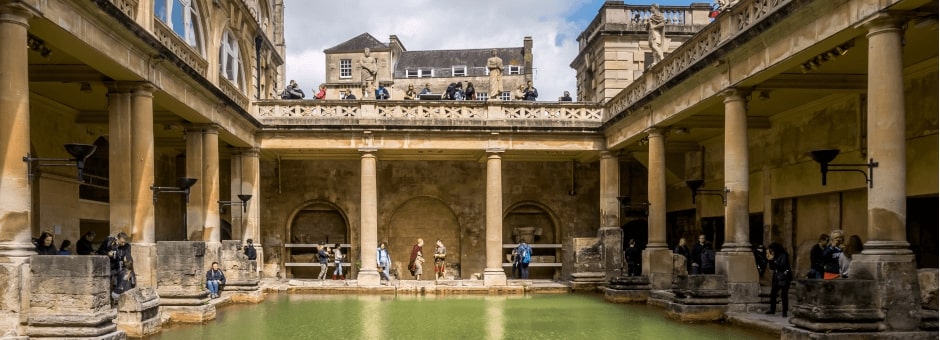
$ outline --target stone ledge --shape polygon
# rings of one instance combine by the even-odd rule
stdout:
[[[797,340],[814,339],[837,340],[873,339],[882,340],[936,340],[938,336],[938,332],[879,332],[875,333],[867,332],[826,332],[820,333],[794,327],[784,327],[781,333],[780,340]]]

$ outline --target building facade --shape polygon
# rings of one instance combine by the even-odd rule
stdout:
[[[409,86],[413,86],[418,93],[428,85],[433,94],[441,95],[450,84],[458,82],[474,84],[479,100],[487,100],[490,86],[486,64],[494,49],[503,61],[503,77],[502,100],[511,100],[511,92],[533,79],[532,56],[532,37],[525,37],[521,47],[444,50],[408,51],[396,35],[390,36],[388,43],[383,43],[366,32],[353,38],[325,50],[327,99],[339,99],[344,92],[353,91],[358,98],[362,100],[362,75],[359,62],[367,48],[372,57],[376,58],[377,66],[377,73],[373,89],[379,85],[385,86],[389,92],[391,99],[403,99]],[[367,94],[370,99],[374,98],[374,90],[370,90]]]

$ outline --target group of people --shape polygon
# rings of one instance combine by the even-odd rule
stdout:
[[[318,278],[320,280],[325,280],[328,269],[328,264],[332,261],[335,267],[332,276],[332,280],[337,280],[338,277],[341,280],[345,280],[345,275],[343,272],[343,267],[342,262],[345,258],[345,254],[343,254],[340,243],[334,244],[332,248],[328,247],[323,241],[317,247],[317,252],[316,257],[321,269]]]
[[[409,256],[408,269],[411,274],[416,280],[420,280],[423,273],[423,264],[425,261],[423,250],[424,242],[423,238],[418,238],[413,246]],[[390,273],[392,262],[387,246],[387,242],[382,241],[378,246],[376,252],[376,261],[378,271],[380,275],[380,280],[386,281],[390,286],[392,283]],[[435,280],[443,279],[446,271],[446,261],[447,251],[442,241],[439,238],[436,242],[433,256],[434,264]]]
[[[93,242],[96,236],[96,232],[88,231],[77,243],[77,255],[104,255],[109,257],[111,270],[110,281],[112,299],[115,303],[122,293],[136,286],[136,277],[133,270],[133,262],[128,234],[121,232],[113,236],[109,236],[95,249]],[[64,240],[58,249],[54,244],[54,234],[50,231],[43,231],[39,237],[34,240],[35,250],[40,255],[71,255],[69,248],[72,243],[68,240]]]
[[[700,235],[697,242],[690,253],[684,238],[680,238],[678,245],[672,250],[676,254],[683,255],[686,259],[687,272],[694,275],[699,274],[715,274],[715,251],[711,242],[707,241],[705,235]]]
[[[532,81],[527,81],[526,85],[519,85],[513,96],[517,100],[531,101],[535,101],[538,97],[538,90],[533,86]]]

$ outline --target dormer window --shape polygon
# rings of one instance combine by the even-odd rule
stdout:
[[[453,66],[452,69],[452,76],[456,77],[461,76],[466,76],[467,74],[467,66]]]
[[[508,68],[508,75],[521,75],[522,73],[522,68],[521,66],[513,65],[509,65]]]

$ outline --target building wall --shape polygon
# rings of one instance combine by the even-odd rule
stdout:
[[[425,253],[428,260],[424,278],[431,279],[431,257],[436,239],[441,238],[449,252],[448,262],[459,267],[459,277],[470,278],[473,273],[482,273],[485,263],[485,163],[470,161],[411,161],[383,160],[380,156],[377,167],[378,202],[378,241],[388,241],[394,267],[406,270],[411,247],[419,236],[425,240]],[[280,252],[284,243],[305,241],[288,235],[288,227],[301,208],[311,204],[332,206],[347,219],[352,262],[359,258],[360,196],[359,160],[292,160],[279,162],[262,162],[262,198],[265,203],[262,209],[261,226],[266,254],[270,251]],[[575,193],[570,195],[572,162],[521,162],[503,161],[504,215],[512,212],[514,206],[539,207],[544,213],[538,216],[551,216],[553,234],[544,236],[544,243],[557,243],[573,237],[594,237],[599,223],[596,208],[599,194],[598,183],[599,170],[596,163],[574,165],[575,177]],[[504,243],[511,243],[512,228],[533,223],[545,222],[518,217],[504,223]],[[277,257],[267,257],[267,267],[273,267],[280,261]],[[313,231],[314,236],[306,241],[315,242],[321,238]]]

